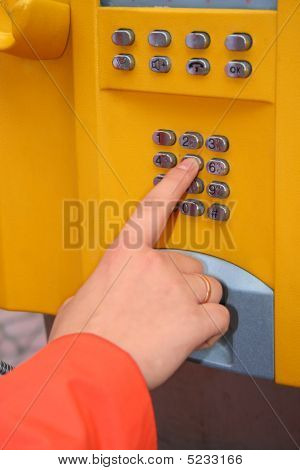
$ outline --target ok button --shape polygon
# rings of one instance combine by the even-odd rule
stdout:
[[[250,63],[246,61],[239,61],[233,60],[235,61],[231,61],[225,66],[225,71],[228,77],[233,78],[246,78],[250,76],[252,72],[252,67]]]

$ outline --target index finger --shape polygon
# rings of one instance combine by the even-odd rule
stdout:
[[[135,226],[139,228],[142,235],[142,245],[153,246],[159,238],[167,223],[168,219],[175,208],[177,203],[189,187],[199,171],[200,165],[197,158],[187,158],[179,163],[176,167],[168,172],[161,182],[154,187],[141,202],[137,209],[127,224],[126,229],[130,231]]]

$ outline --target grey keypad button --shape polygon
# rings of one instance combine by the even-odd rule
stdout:
[[[224,199],[228,197],[230,193],[230,189],[228,185],[226,183],[217,181],[212,181],[207,187],[207,191],[208,195],[214,198],[217,198]]]
[[[246,78],[250,76],[252,72],[252,67],[250,63],[246,61],[241,61],[233,60],[228,63],[225,68],[225,71],[228,77],[233,78]]]
[[[188,61],[186,67],[187,72],[192,75],[199,75],[204,76],[209,74],[210,70],[210,64],[208,60],[207,59],[199,58],[193,58]]]
[[[135,61],[134,57],[130,54],[119,54],[114,57],[113,61],[113,65],[115,69],[126,71],[130,71],[134,69],[135,65]]]
[[[207,172],[213,175],[224,176],[228,174],[230,169],[229,164],[226,160],[215,158],[207,162],[206,166]]]
[[[184,133],[184,134],[180,136],[179,142],[181,147],[191,149],[198,149],[202,147],[204,142],[203,137],[200,133],[188,131]]]
[[[252,46],[253,43],[251,35],[250,35],[246,33],[234,33],[227,36],[225,41],[225,45],[228,50],[233,51],[245,51],[249,50]]]
[[[164,174],[159,174],[161,175],[157,175],[153,180],[153,183],[155,186],[161,182],[165,176]]]
[[[215,221],[226,221],[229,219],[230,215],[230,210],[227,206],[215,203],[208,208],[207,213],[208,218],[209,218]]]
[[[227,138],[228,137],[216,135],[211,135],[213,136],[208,137],[206,141],[206,145],[207,149],[216,152],[224,152],[228,151],[229,147],[229,142]]]
[[[168,47],[171,43],[172,38],[169,32],[164,30],[154,30],[149,34],[148,39],[149,44],[154,47]]]
[[[120,28],[121,29],[116,30],[112,35],[112,40],[114,44],[122,46],[128,46],[133,44],[135,40],[135,34],[133,30]]]
[[[176,142],[176,135],[172,130],[168,130],[160,129],[153,133],[152,139],[155,144],[165,146],[171,146],[175,144]]]
[[[188,199],[186,200],[181,202],[179,208],[182,214],[189,216],[196,217],[201,216],[205,213],[205,208],[204,204],[200,201],[196,199]]]
[[[203,192],[204,190],[204,185],[203,181],[199,178],[195,178],[191,185],[190,186],[187,191],[188,194],[199,194]]]
[[[199,166],[199,171],[201,171],[202,170],[204,166],[204,162],[201,156],[192,154],[188,154],[184,156],[182,160],[190,158],[192,158],[196,160]]]
[[[186,36],[186,46],[192,49],[204,49],[208,48],[211,42],[211,39],[209,34],[205,32],[195,31],[193,31]]]
[[[159,152],[154,156],[153,161],[154,165],[160,168],[169,169],[175,167],[177,164],[177,159],[175,155],[173,153],[169,152]]]
[[[165,56],[155,56],[150,59],[149,66],[152,71],[158,73],[168,73],[171,69],[171,59]]]

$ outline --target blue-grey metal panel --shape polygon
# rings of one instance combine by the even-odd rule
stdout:
[[[278,0],[207,0],[101,0],[100,3],[104,6],[123,6],[138,7],[155,6],[174,7],[197,8],[213,8],[236,9],[247,9],[276,10],[277,6]]]
[[[261,281],[246,271],[232,264],[221,259],[193,252],[179,251],[182,253],[193,257],[201,261],[205,267],[205,272],[220,280],[224,288],[224,302],[231,312],[231,328],[229,333],[213,347],[209,349],[193,353],[191,358],[206,365],[225,369],[253,376],[274,379],[274,291]]]

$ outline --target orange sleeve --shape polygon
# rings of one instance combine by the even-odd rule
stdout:
[[[152,403],[143,377],[135,362],[128,354],[110,342],[90,334],[64,336],[50,343],[31,359],[0,379],[0,449],[9,449],[156,449],[156,431]]]

